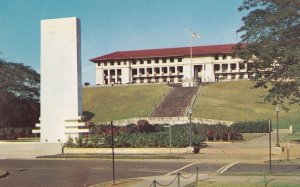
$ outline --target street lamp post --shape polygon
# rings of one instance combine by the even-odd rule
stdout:
[[[189,112],[189,118],[190,122],[189,133],[189,147],[193,146],[192,145],[192,127],[191,118],[192,114],[192,110],[190,107]]]
[[[277,121],[276,120],[277,125],[276,123],[277,128],[277,132],[276,137],[277,135],[276,139],[276,143],[275,147],[280,147],[279,140],[279,135],[278,130],[279,132],[278,125],[278,120],[279,108],[278,103],[276,107]]]

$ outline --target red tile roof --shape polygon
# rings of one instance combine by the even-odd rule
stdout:
[[[181,47],[177,48],[171,48],[155,49],[141,50],[123,51],[119,51],[108,54],[91,59],[89,60],[93,62],[98,62],[110,60],[125,60],[136,59],[149,58],[170,57],[179,57],[190,56],[190,47]],[[200,56],[209,55],[229,53],[233,53],[234,51],[235,44],[225,44],[221,45],[199,46],[193,46],[192,50],[193,52],[193,56]]]

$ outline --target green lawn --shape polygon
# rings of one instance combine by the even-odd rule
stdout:
[[[83,89],[83,111],[87,111],[92,113],[95,115],[91,120],[97,123],[102,122],[106,122],[111,120],[115,120],[131,118],[136,117],[145,117],[149,115],[153,109],[154,101],[157,106],[163,97],[164,93],[168,93],[171,88],[166,85],[145,85],[143,86],[125,86],[103,87],[91,87]]]
[[[275,128],[276,123],[276,117],[275,106],[268,104],[262,104],[261,96],[267,91],[263,89],[251,89],[253,83],[249,81],[237,81],[233,82],[223,82],[213,83],[207,86],[203,87],[200,97],[197,99],[193,113],[193,117],[234,121],[257,120],[264,120],[271,119]],[[109,87],[87,88],[83,88],[83,110],[96,114],[92,120],[95,122],[106,122],[111,120],[115,120],[136,117],[147,117],[153,109],[154,99],[157,106],[162,98],[165,91],[166,93],[171,89],[166,85],[146,85],[142,86],[119,86]],[[291,105],[289,111],[280,110],[279,115],[279,128],[287,128],[292,124],[295,131],[300,131],[300,105]]]
[[[274,127],[276,123],[276,117],[275,106],[269,104],[265,104],[259,103],[263,101],[261,97],[267,91],[263,89],[251,89],[253,83],[249,81],[235,81],[233,82],[220,82],[211,84],[202,88],[201,96],[198,99],[195,104],[195,108],[193,112],[194,117],[214,119],[234,121],[257,120],[264,120],[271,119]],[[287,106],[291,109],[287,112],[282,110],[279,113],[279,128],[287,128],[292,124],[295,130],[300,130],[300,105],[293,105],[291,106]]]

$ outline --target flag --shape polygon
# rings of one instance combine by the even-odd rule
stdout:
[[[192,32],[192,38],[200,38],[200,35],[198,33]]]

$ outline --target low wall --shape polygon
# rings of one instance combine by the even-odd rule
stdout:
[[[113,121],[114,125],[121,126],[123,126],[131,123],[135,123],[139,120],[147,120],[149,123],[154,124],[169,124],[173,125],[180,124],[189,124],[190,120],[188,117],[143,117],[139,118],[133,118],[121,120],[117,120]],[[192,123],[206,124],[210,125],[219,124],[228,125],[228,126],[234,123],[235,122],[229,121],[217,120],[211,119],[197,118],[191,117]]]
[[[170,153],[170,148],[115,148],[114,151],[117,154],[166,154]],[[64,148],[64,154],[110,154],[112,153],[112,149],[110,148]],[[171,151],[171,153],[185,153],[187,152],[186,148],[172,148]]]

